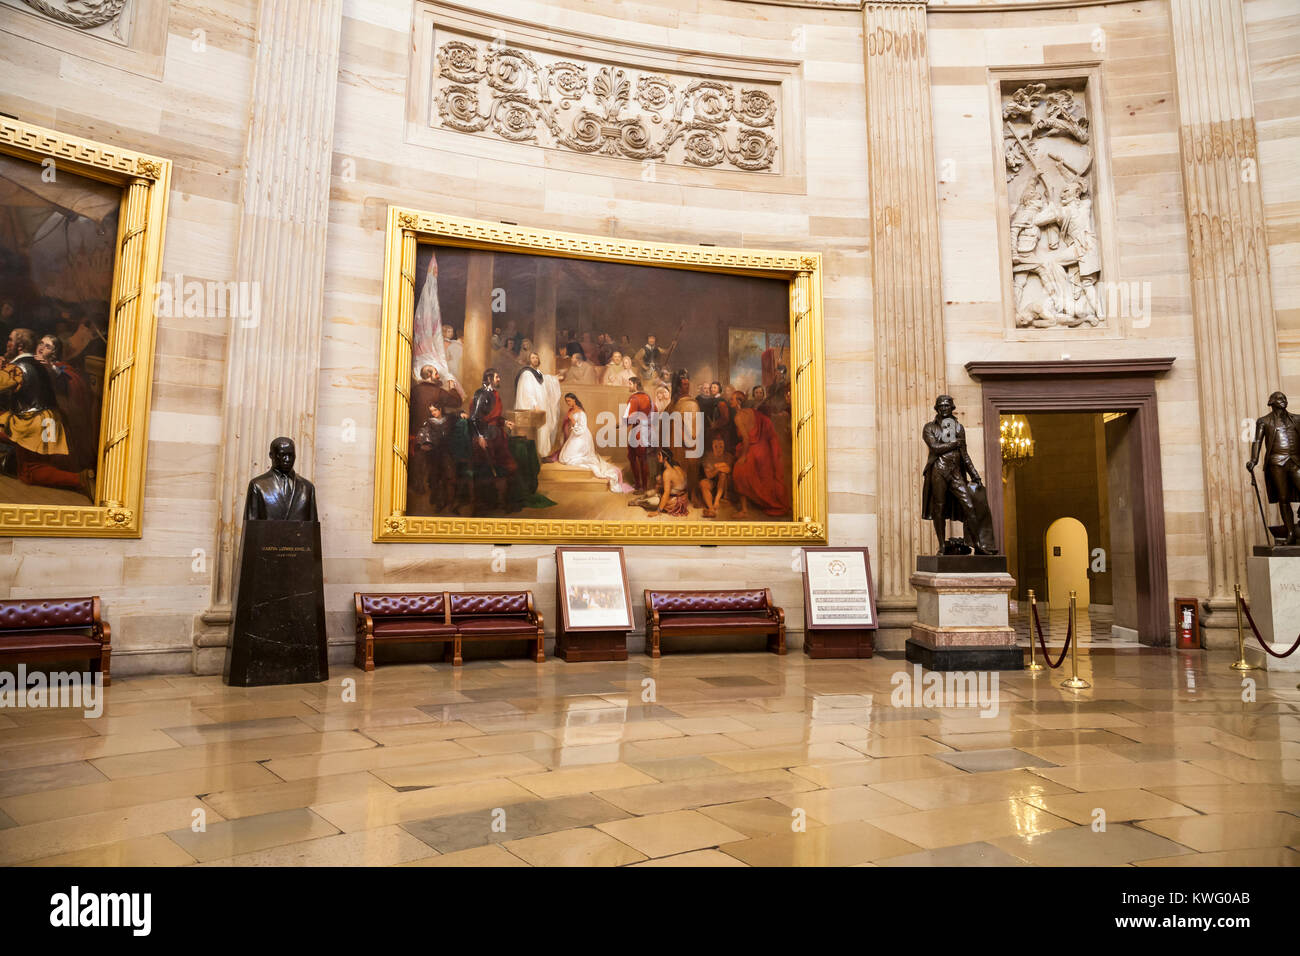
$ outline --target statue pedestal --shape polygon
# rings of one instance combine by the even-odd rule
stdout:
[[[224,671],[225,683],[235,686],[253,686],[327,681],[328,671],[319,521],[247,520],[244,526],[234,613]]]
[[[911,636],[906,643],[906,660],[934,671],[983,670],[1018,670],[1024,668],[1024,658],[1009,620],[1009,592],[1016,582],[1007,572],[1006,557],[999,555],[933,555],[917,557],[917,569],[910,580],[917,593],[917,620],[911,625]]]
[[[1255,548],[1255,554],[1247,558],[1247,579],[1251,614],[1261,635],[1275,652],[1282,653],[1289,649],[1300,631],[1300,547],[1283,546],[1275,548]],[[1300,651],[1280,660],[1264,652],[1251,634],[1246,623],[1245,649],[1250,662],[1274,671],[1300,671]]]

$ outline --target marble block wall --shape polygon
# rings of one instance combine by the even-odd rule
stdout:
[[[638,162],[602,157],[560,157],[558,151],[420,127],[416,26],[428,12],[454,8],[417,0],[343,0],[312,478],[323,506],[327,617],[336,661],[350,657],[354,589],[533,587],[547,621],[554,621],[553,558],[547,545],[381,544],[370,541],[384,214],[389,203],[491,220],[638,239],[820,251],[824,260],[831,543],[888,547],[877,539],[878,458],[863,13],[856,0],[483,0],[458,7],[459,15],[498,19],[507,42],[514,24],[550,33],[551,47],[616,42],[664,61],[699,61],[776,63],[796,78],[793,132],[782,145],[778,176],[756,181],[733,169],[672,169],[647,182]],[[1167,0],[1124,3],[931,0],[926,17],[941,237],[946,378],[983,468],[979,388],[963,371],[967,361],[1173,355],[1174,368],[1158,382],[1170,592],[1203,596],[1208,588],[1206,492],[1170,12]],[[259,4],[256,0],[131,0],[147,33],[120,48],[7,6],[0,14],[0,110],[32,123],[169,157],[175,162],[162,276],[226,282],[234,277]],[[190,670],[196,621],[211,605],[229,319],[161,316],[153,387],[143,538],[136,540],[0,539],[0,596],[100,594],[113,629],[116,672]],[[1008,336],[997,242],[1004,220],[997,189],[989,70],[1080,70],[1080,63],[1099,70],[1097,121],[1114,212],[1099,209],[1100,228],[1114,248],[1105,275],[1151,285],[1152,321],[1111,336]],[[1243,0],[1283,388],[1300,393],[1299,231],[1300,17],[1292,0]],[[770,586],[791,625],[791,647],[801,642],[802,596],[794,555],[784,547],[628,548],[631,588],[677,583]]]
[[[245,134],[249,110],[257,0],[211,0],[140,5],[163,15],[158,24],[158,61],[152,65],[104,41],[15,10],[0,20],[0,110],[37,125],[166,157],[174,161],[162,266],[162,282],[226,282],[233,279]],[[113,632],[113,672],[190,671],[193,618],[206,606],[210,580],[228,318],[216,316],[161,315],[158,320],[141,539],[0,538],[0,594],[6,597],[100,595]]]

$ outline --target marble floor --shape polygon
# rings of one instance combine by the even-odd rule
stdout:
[[[982,700],[934,699],[890,679],[917,673],[896,656],[860,661],[809,661],[800,654],[680,654],[590,665],[520,660],[382,666],[371,674],[336,665],[327,684],[244,689],[224,687],[219,677],[157,676],[116,679],[101,717],[85,718],[80,710],[0,709],[0,864],[124,865],[733,866],[794,865],[1235,865],[1300,865],[1300,695],[1294,675],[1253,671],[1254,699],[1248,703],[1228,652],[1092,649],[1081,658],[1091,689],[1077,694],[1058,687],[1062,674],[1003,673]]]

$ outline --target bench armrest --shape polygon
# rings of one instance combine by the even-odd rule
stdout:
[[[540,629],[544,626],[543,615],[535,608],[532,590],[527,591],[527,611],[529,620]]]

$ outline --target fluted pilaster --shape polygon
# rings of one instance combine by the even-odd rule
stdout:
[[[937,190],[933,144],[925,4],[921,2],[868,2],[864,10],[868,142],[870,167],[873,319],[875,328],[878,480],[879,568],[882,625],[909,626],[916,599],[909,582],[916,554],[934,550],[920,518],[920,472],[926,456],[919,434],[936,397],[945,387],[944,346]],[[891,607],[897,609],[898,621],[887,620]]]
[[[260,0],[254,81],[246,147],[236,279],[251,288],[257,314],[230,319],[219,486],[220,507],[210,609],[203,616],[209,632],[197,636],[196,645],[224,643],[221,629],[228,624],[244,494],[249,478],[268,469],[268,443],[281,434],[296,440],[299,472],[312,477],[322,311],[322,296],[342,0]],[[210,670],[216,655],[205,665],[196,647],[196,670]]]
[[[1183,183],[1185,192],[1202,429],[1211,607],[1210,623],[1236,627],[1232,606],[1233,584],[1245,581],[1245,561],[1252,545],[1263,541],[1263,532],[1243,467],[1249,445],[1242,439],[1243,421],[1264,414],[1267,395],[1280,385],[1276,330],[1269,281],[1269,264],[1256,147],[1256,130],[1241,0],[1171,0],[1170,9],[1177,81]]]

